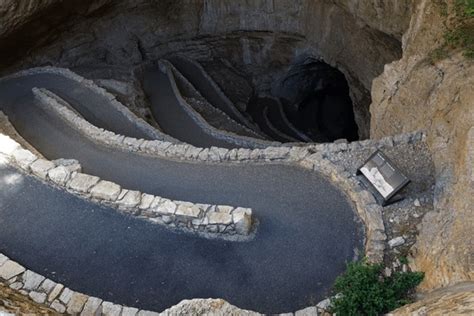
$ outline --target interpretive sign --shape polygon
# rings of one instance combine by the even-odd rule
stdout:
[[[357,174],[363,174],[380,194],[384,201],[384,205],[395,202],[392,199],[401,189],[407,185],[410,181],[395,165],[394,163],[390,161],[388,157],[379,150],[375,151],[365,163],[358,169]],[[400,198],[395,199],[400,201]]]

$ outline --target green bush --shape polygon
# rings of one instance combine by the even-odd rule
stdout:
[[[422,280],[425,275],[421,272],[394,272],[389,278],[383,275],[384,266],[380,264],[369,264],[364,261],[348,263],[346,272],[335,280],[334,291],[342,294],[332,301],[331,312],[335,313],[339,316],[354,315],[379,315],[390,311],[410,302],[409,295],[411,290],[415,288]]]
[[[474,0],[456,0],[456,10],[457,20],[458,26],[453,30],[447,32],[446,36],[446,41],[449,45],[462,48],[464,51],[464,56],[471,59],[474,58],[474,25],[473,21],[474,15]]]
[[[474,0],[457,0],[455,4],[456,6],[456,10],[458,11],[458,15],[466,17],[473,17],[474,15]]]
[[[445,24],[446,30],[444,37],[445,40],[443,45],[433,50],[429,57],[430,62],[433,63],[448,57],[450,51],[459,49],[463,51],[464,56],[469,59],[474,59],[474,0],[454,0],[454,10],[450,12],[451,15],[448,14],[448,4],[443,0],[433,0],[435,4],[439,9],[442,16],[446,18]]]

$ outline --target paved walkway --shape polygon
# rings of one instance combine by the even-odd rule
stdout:
[[[255,240],[245,243],[214,241],[172,232],[164,228],[120,215],[113,210],[83,201],[67,193],[52,188],[5,166],[0,167],[0,250],[29,268],[80,291],[119,303],[154,310],[162,310],[186,298],[220,297],[240,307],[268,313],[298,310],[324,297],[335,278],[344,270],[345,262],[353,259],[354,249],[361,247],[361,235],[354,220],[354,213],[340,191],[316,173],[296,167],[279,164],[201,164],[153,158],[100,147],[68,127],[63,121],[37,107],[30,92],[32,81],[26,77],[0,83],[0,106],[20,133],[49,159],[62,157],[79,159],[86,172],[114,181],[129,189],[136,189],[174,199],[252,207],[255,215],[261,222]],[[107,128],[131,135],[134,128],[113,121],[114,115],[109,108],[104,118],[101,111],[82,114],[90,121],[89,115],[96,116],[96,124],[107,120]],[[50,76],[37,75],[34,85],[49,87]],[[51,89],[63,97],[73,90],[64,85],[64,89]],[[85,95],[78,102],[89,105],[92,101]]]

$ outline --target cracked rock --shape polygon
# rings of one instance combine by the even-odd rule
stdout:
[[[79,192],[84,193],[88,193],[91,188],[96,184],[99,182],[100,178],[98,177],[85,174],[81,173],[77,173],[71,180],[68,184],[68,187],[73,190]]]
[[[252,213],[250,209],[238,207],[233,211],[232,215],[234,224],[235,224],[235,229],[238,234],[244,235],[248,235],[250,231],[252,223],[251,215]]]
[[[392,248],[400,246],[404,244],[405,243],[405,239],[404,238],[400,236],[392,239],[388,242],[390,247]]]
[[[94,297],[89,297],[85,305],[81,314],[82,315],[86,316],[87,315],[97,315],[101,314],[101,306],[102,300],[98,298]]]
[[[70,171],[64,166],[59,166],[57,167],[52,169],[48,171],[48,176],[50,180],[59,185],[64,185],[69,179],[70,175]]]
[[[206,215],[209,219],[209,224],[220,224],[227,225],[231,224],[233,219],[231,215],[227,213],[221,212],[210,212]]]
[[[55,166],[53,162],[43,159],[37,159],[37,160],[33,162],[30,166],[32,173],[44,179],[46,179],[49,170],[54,168]]]
[[[122,311],[122,306],[117,304],[114,304],[110,302],[103,302],[102,305],[102,315],[107,316],[120,316],[120,315]]]
[[[123,206],[129,208],[137,206],[140,203],[141,199],[141,193],[138,191],[132,191],[128,190],[122,199],[120,199],[119,203]]]
[[[77,314],[81,312],[83,308],[89,297],[81,293],[75,292],[74,292],[68,304],[67,311],[68,314]]]
[[[0,278],[6,280],[7,280],[24,272],[26,268],[13,261],[9,260],[3,264],[0,268]]]
[[[38,274],[32,271],[28,270],[23,274],[23,279],[24,285],[23,289],[28,290],[36,290],[45,279],[45,277]]]
[[[29,151],[24,149],[16,149],[12,154],[14,160],[22,169],[27,170],[30,165],[37,159],[36,155],[35,155]]]
[[[176,212],[176,216],[181,216],[189,218],[199,218],[199,217],[201,213],[201,209],[197,206],[191,203],[182,203],[178,205]]]
[[[57,166],[62,166],[67,168],[67,169],[70,173],[75,172],[81,172],[82,170],[82,168],[79,162],[75,159],[66,159],[60,158],[62,159],[58,159],[51,161]]]
[[[121,187],[118,185],[114,183],[109,181],[102,180],[96,184],[90,191],[92,197],[105,200],[111,201],[115,201],[118,197],[121,191]]]

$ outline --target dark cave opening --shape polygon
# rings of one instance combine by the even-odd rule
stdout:
[[[353,105],[349,93],[349,86],[343,74],[338,70],[320,61],[319,70],[316,74],[310,89],[304,93],[302,100],[298,103],[296,107],[290,107],[293,111],[288,114],[293,123],[315,141],[330,142],[343,138],[349,141],[353,141],[358,139],[358,129],[354,117]]]
[[[273,91],[273,98],[254,96],[250,100],[247,111],[258,124],[262,119],[262,113],[264,109],[280,103],[289,122],[311,140],[317,142],[332,142],[339,139],[346,139],[351,142],[359,139],[358,128],[355,120],[353,103],[350,96],[350,90],[347,80],[342,72],[320,60],[309,59],[299,64],[292,66],[288,72]],[[275,99],[271,103],[269,99]]]

